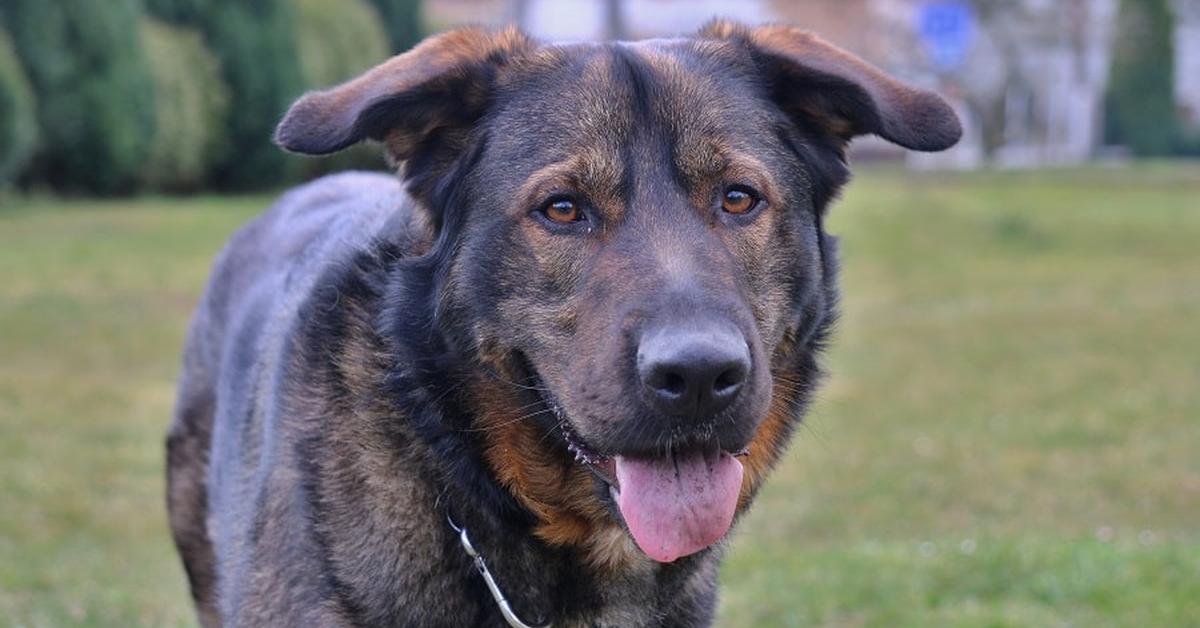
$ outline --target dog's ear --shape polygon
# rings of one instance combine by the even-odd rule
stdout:
[[[514,28],[493,32],[478,28],[462,28],[429,38],[410,51],[396,56],[348,82],[326,90],[307,93],[292,106],[276,129],[274,139],[279,146],[293,152],[314,155],[333,153],[365,139],[382,140],[391,158],[401,161],[409,159],[435,131],[465,129],[483,115],[497,69],[535,47],[532,41]]]
[[[774,97],[787,114],[810,124],[816,124],[844,143],[859,135],[874,134],[906,148],[923,151],[939,151],[953,146],[962,135],[961,124],[951,107],[936,94],[907,86],[865,61],[821,39],[812,33],[784,25],[748,26],[721,20],[708,23],[699,33],[699,37],[732,41],[746,46],[766,76]]]

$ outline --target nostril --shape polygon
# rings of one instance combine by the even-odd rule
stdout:
[[[668,372],[663,376],[659,389],[664,392],[674,395],[683,395],[687,388],[686,379],[678,373],[672,372]]]
[[[745,378],[744,370],[738,367],[734,367],[726,370],[720,374],[714,383],[713,390],[716,395],[726,395],[733,394],[741,385]]]

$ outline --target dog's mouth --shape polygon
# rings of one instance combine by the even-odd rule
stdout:
[[[740,495],[743,467],[737,457],[747,452],[731,454],[714,445],[670,452],[657,456],[602,455],[590,448],[565,418],[560,416],[559,429],[568,450],[579,464],[583,464],[606,483],[610,494],[635,542],[651,559],[666,563],[703,550],[723,538],[731,527]]]
[[[526,359],[521,362],[536,384],[533,388],[552,412],[559,433],[568,453],[603,482],[630,534],[646,555],[659,562],[668,563],[703,550],[719,541],[728,533],[736,512],[741,490],[743,467],[738,458],[747,454],[749,449],[733,452],[723,450],[715,443],[702,443],[669,449],[658,454],[604,452],[590,445],[573,425],[540,374]]]
[[[559,421],[558,425],[560,433],[569,453],[574,457],[575,462],[583,465],[595,474],[609,486],[612,491],[619,492],[619,483],[616,476],[615,457],[598,454],[589,447],[583,439],[579,437],[566,419],[559,412]]]

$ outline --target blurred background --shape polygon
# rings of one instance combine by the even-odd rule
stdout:
[[[343,81],[435,32],[466,23],[519,25],[544,40],[638,38],[688,33],[715,15],[752,23],[784,21],[812,29],[908,81],[944,93],[966,123],[964,142],[947,153],[914,156],[868,138],[851,147],[856,176],[828,222],[843,241],[845,313],[827,362],[830,377],[784,462],[736,534],[725,570],[721,626],[1200,626],[1200,160],[1200,20],[1200,0],[116,0],[0,0],[0,626],[188,626],[196,624],[165,523],[162,443],[171,408],[183,335],[214,256],[228,236],[288,185],[344,168],[385,168],[373,146],[318,160],[285,155],[268,141],[274,124],[299,93]]]
[[[285,156],[265,140],[283,111],[303,90],[335,84],[414,44],[425,34],[465,23],[498,25],[512,22],[543,39],[639,38],[687,33],[717,14],[749,22],[784,21],[808,27],[913,83],[937,89],[951,98],[968,124],[966,140],[952,153],[911,159],[923,169],[1027,168],[1149,156],[1200,156],[1200,2],[1194,0],[872,0],[738,1],[703,0],[267,0],[252,2],[223,0],[3,0],[0,17],[0,188],[92,195],[271,188],[344,166],[380,167],[371,150],[325,163]],[[861,142],[858,151],[882,158],[902,158],[881,143]]]

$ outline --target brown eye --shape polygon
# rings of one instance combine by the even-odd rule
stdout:
[[[732,214],[744,214],[749,212],[755,208],[759,202],[759,198],[753,191],[741,186],[736,186],[726,190],[723,197],[722,208],[724,211]]]
[[[558,223],[571,223],[581,220],[581,212],[577,204],[573,201],[569,199],[560,199],[548,204],[544,210],[545,215],[551,220]]]

